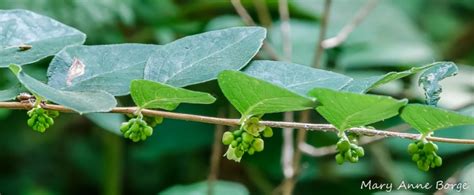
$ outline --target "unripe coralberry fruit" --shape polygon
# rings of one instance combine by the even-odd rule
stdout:
[[[147,137],[151,136],[153,132],[153,128],[147,125],[147,124],[143,119],[139,118],[133,118],[126,122],[122,123],[120,130],[123,133],[125,138],[128,138],[135,142],[137,142],[141,140],[146,140]]]
[[[59,115],[57,111],[52,112],[44,110],[44,109],[40,107],[37,107],[32,109],[27,113],[30,118],[28,119],[27,124],[29,126],[34,130],[39,132],[44,133],[47,128],[54,124],[54,120],[53,119],[49,114],[50,113],[56,117]]]
[[[354,143],[350,143],[352,142],[346,139],[342,138],[341,138],[336,145],[336,148],[338,152],[335,157],[338,164],[343,164],[345,160],[346,161],[353,163],[354,163],[358,162],[359,158],[364,156],[365,154],[364,150],[362,147],[358,146]]]
[[[263,139],[259,138],[255,139],[252,145],[252,146],[255,150],[255,151],[259,152],[263,151],[264,147],[264,143]]]
[[[343,141],[339,141],[337,144],[337,149],[340,151],[346,151],[350,149],[350,144],[348,140],[341,140]]]
[[[234,140],[234,135],[232,134],[233,133],[228,131],[224,133],[222,139],[222,141],[224,145],[228,145],[231,144]]]
[[[243,141],[247,143],[251,143],[253,141],[254,137],[251,135],[245,132],[243,134],[242,132],[242,137]]]
[[[344,158],[339,152],[335,157],[337,164],[339,164],[340,165],[344,163]]]
[[[412,154],[412,160],[416,162],[417,166],[420,170],[427,171],[431,168],[434,168],[442,165],[442,159],[436,153],[438,149],[437,145],[435,143],[424,140],[424,141],[420,140],[410,144],[408,147],[408,151],[411,156]]]
[[[263,136],[267,138],[274,136],[273,135],[273,131],[271,127],[266,127],[263,132]]]

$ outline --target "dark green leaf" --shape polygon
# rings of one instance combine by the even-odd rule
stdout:
[[[397,115],[400,108],[407,104],[407,100],[397,100],[387,96],[369,95],[346,92],[340,92],[328,89],[319,88],[311,91],[309,95],[316,97],[317,99],[322,105],[317,107],[316,109],[324,118],[338,129],[342,131],[349,128],[362,126],[374,123]]]
[[[169,85],[147,80],[133,80],[131,83],[131,95],[135,104],[141,108],[159,108],[167,110],[173,110],[181,103],[204,104],[210,104],[214,102],[215,98],[211,95],[207,93],[193,91],[181,88],[174,87]]]
[[[69,47],[56,54],[51,63],[48,69],[48,76],[49,78],[48,85],[58,89],[73,91],[87,91],[102,90],[117,96],[129,94],[129,88],[131,80],[136,79],[142,79],[145,64],[151,54],[160,47],[156,45],[136,44],[118,44],[114,45],[80,46]]]
[[[86,36],[81,32],[71,27],[65,25],[48,17],[44,16],[25,10],[0,10],[0,35],[3,35],[0,39],[0,67],[8,67],[8,65],[12,63],[21,65],[33,63],[48,56],[53,55],[65,47],[72,45],[79,45],[84,43]],[[32,47],[28,49],[26,47],[22,52],[21,45],[27,45]]]
[[[241,113],[243,118],[253,115],[291,111],[305,110],[314,107],[314,101],[303,96],[297,94],[279,86],[270,83],[247,75],[241,72],[227,70],[219,74],[218,81],[220,87],[226,97],[235,108]]]
[[[196,183],[189,185],[180,185],[174,186],[164,190],[164,191],[160,192],[161,195],[206,195],[209,193],[208,188],[208,181]],[[213,187],[212,194],[221,195],[248,195],[249,193],[247,189],[241,184],[233,182],[223,181],[215,181]]]
[[[311,89],[318,88],[326,88],[338,90],[347,84],[352,80],[351,78],[341,74],[296,64],[274,61],[265,61],[254,61],[243,71],[247,74],[256,78],[264,80],[283,87],[301,95],[305,97]]]
[[[160,82],[179,87],[200,83],[215,79],[219,72],[223,70],[238,70],[244,67],[254,56],[259,50],[266,35],[265,29],[260,27],[236,27],[222,30],[212,31],[196,35],[183,38],[163,46],[156,51],[150,58],[146,64],[145,71],[145,79]]]
[[[53,88],[31,77],[23,72],[20,66],[16,65],[10,65],[9,67],[26,89],[33,93],[53,102],[64,106],[82,114],[82,113],[99,112],[107,112],[116,106],[117,103],[113,95],[103,91],[89,92],[80,92],[64,91]]]
[[[436,106],[440,98],[440,95],[442,91],[442,88],[439,82],[444,79],[455,75],[458,73],[458,69],[456,65],[452,62],[442,62],[428,69],[421,74],[418,83],[423,86],[423,88],[425,91],[425,96],[426,100],[425,100],[428,105],[434,105]]]
[[[433,131],[446,128],[455,126],[468,125],[474,125],[474,117],[472,117],[454,112],[434,107],[435,106],[416,104],[410,104],[403,108],[401,114],[401,118],[406,122],[423,134],[427,134]]]

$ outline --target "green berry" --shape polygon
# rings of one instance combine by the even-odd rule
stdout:
[[[254,137],[251,135],[245,132],[243,133],[242,134],[242,138],[244,142],[251,143],[253,141]]]
[[[263,136],[268,138],[273,136],[273,131],[271,127],[265,127],[264,131],[263,132]]]
[[[348,140],[341,140],[343,141],[339,141],[337,144],[337,150],[343,152],[348,151],[350,148],[350,144]]]
[[[231,146],[236,147],[238,146],[238,144],[237,140],[233,140],[231,143]]]
[[[434,164],[439,167],[440,166],[442,165],[442,158],[440,156],[436,156],[434,159]]]
[[[418,148],[417,144],[413,143],[410,143],[408,146],[408,153],[411,155],[415,154],[418,150]]]
[[[255,153],[255,149],[253,148],[249,148],[248,153],[249,155],[253,155]]]
[[[224,145],[228,145],[232,143],[234,140],[234,135],[230,132],[228,131],[224,133],[222,139],[222,141]]]
[[[264,147],[264,143],[263,139],[259,138],[256,138],[253,143],[252,146],[255,150],[256,152],[260,152],[263,151]]]
[[[243,130],[237,130],[233,132],[234,136],[236,137],[240,137],[243,132]]]
[[[437,148],[435,148],[435,144],[431,143],[433,142],[429,142],[425,144],[424,143],[423,151],[425,151],[427,153],[436,152]]]
[[[352,156],[350,159],[351,164],[352,163],[354,163],[358,162],[358,156]]]
[[[357,146],[357,148],[355,148],[356,153],[358,157],[363,157],[365,154],[364,149],[361,147]]]
[[[350,160],[352,157],[352,152],[349,150],[348,150],[344,152],[344,156],[346,160],[350,161]]]
[[[337,164],[339,164],[340,165],[344,163],[344,161],[345,161],[343,156],[339,153],[338,154],[337,153],[335,157]]]
[[[417,153],[413,155],[412,158],[413,161],[417,161],[420,160],[420,155]]]

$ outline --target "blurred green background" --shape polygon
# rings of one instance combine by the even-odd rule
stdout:
[[[177,185],[188,185],[206,180],[209,173],[210,157],[215,127],[212,125],[166,119],[164,123],[156,127],[154,135],[142,143],[133,143],[118,136],[113,131],[124,118],[119,115],[86,117],[75,114],[62,114],[55,125],[43,135],[28,129],[26,111],[14,111],[1,109],[0,114],[0,194],[156,194],[166,190],[171,194],[182,194],[187,190],[205,189],[206,184],[171,188]],[[444,87],[440,106],[474,115],[474,4],[473,0],[450,1],[446,0],[380,0],[377,6],[342,46],[326,51],[323,57],[324,68],[356,77],[379,75],[389,71],[397,71],[441,60],[450,60],[456,62],[461,70],[458,76],[442,81]],[[87,45],[131,42],[165,44],[185,36],[227,27],[244,25],[229,1],[218,0],[0,0],[0,9],[27,9],[50,17],[87,33]],[[444,160],[444,165],[429,172],[419,171],[406,152],[407,140],[391,138],[365,146],[368,155],[358,163],[337,166],[332,155],[318,158],[303,156],[301,173],[294,194],[337,193],[371,194],[378,191],[360,190],[361,181],[394,182],[431,183],[453,177],[470,183],[470,190],[463,193],[470,194],[474,191],[474,146],[439,143],[440,153]],[[234,181],[242,185],[222,183],[221,193],[235,194],[239,192],[254,194],[270,194],[284,179],[280,162],[282,138],[280,130],[276,130],[276,136],[267,140],[264,152],[251,156],[245,156],[240,164],[221,158],[218,180]],[[323,0],[289,0],[292,48],[292,61],[300,64],[311,65],[318,36]],[[277,0],[244,0],[244,5],[257,23],[268,28],[267,39],[279,54],[283,53]],[[332,4],[327,37],[333,37],[367,1],[361,0],[334,0]],[[230,108],[228,103],[219,91],[215,80],[190,87],[198,90],[210,92],[220,100],[215,104],[205,106],[183,105],[175,112],[192,113],[215,116],[219,108]],[[395,81],[374,91],[399,98],[408,97],[413,102],[423,102],[423,94],[416,82],[416,77]],[[435,132],[436,136],[474,139],[473,128],[464,126]],[[309,132],[308,143],[317,146],[333,145],[337,140],[333,133]],[[33,65],[25,66],[27,72],[46,82],[46,69],[51,57]],[[0,90],[16,81],[6,69],[0,69]],[[385,128],[402,123],[400,119],[395,118],[373,125],[377,128]],[[315,111],[312,115],[312,122],[325,122]],[[131,105],[130,97],[119,98],[121,105]],[[281,120],[282,115],[274,114],[263,119]],[[434,188],[430,190],[414,190],[420,193],[434,193]],[[227,113],[230,117],[238,117],[231,108]],[[443,193],[455,193],[448,190]]]

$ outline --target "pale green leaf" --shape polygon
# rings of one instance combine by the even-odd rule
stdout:
[[[338,90],[342,88],[352,80],[351,78],[341,74],[296,64],[283,62],[258,60],[259,61],[253,61],[243,72],[256,78],[261,79],[280,86],[299,94],[305,97],[311,89],[318,88],[326,88]]]
[[[209,187],[207,180],[203,182],[201,182],[188,185],[179,185],[173,186],[159,193],[162,195],[205,195],[209,194],[208,186]],[[220,180],[213,183],[213,187],[212,194],[221,195],[248,195],[249,191],[241,184],[233,182],[224,181]]]
[[[401,118],[406,122],[423,134],[427,134],[433,131],[446,128],[455,126],[468,125],[474,125],[474,117],[472,117],[451,111],[445,110],[432,106],[428,105],[414,104],[409,104],[403,108],[401,114]]]
[[[374,76],[366,78],[359,79],[355,79],[343,88],[343,91],[346,91],[358,93],[365,93],[373,89],[390,82],[399,79],[415,74],[434,66],[439,66],[443,64],[445,62],[436,62],[434,63],[419,67],[414,67],[408,70],[400,72],[390,72],[384,75],[378,76]]]
[[[254,56],[259,50],[266,35],[265,29],[260,27],[236,27],[226,29],[208,32],[183,38],[163,46],[156,51],[150,58],[146,64],[145,71],[145,79],[180,87],[204,82],[215,79],[219,72],[223,70],[238,70],[244,67]]]
[[[117,96],[129,94],[129,90],[130,82],[134,79],[142,79],[144,70],[145,64],[151,54],[161,46],[156,45],[137,44],[117,44],[113,45],[81,46],[68,47],[55,55],[48,69],[48,85],[58,89],[73,91],[81,91],[102,90]]]
[[[24,87],[34,94],[38,95],[50,101],[64,106],[82,114],[82,113],[99,112],[107,112],[116,106],[117,103],[114,97],[110,94],[106,92],[102,91],[76,92],[59,90],[51,87],[31,77],[23,72],[20,66],[16,65],[10,65],[9,67],[13,73],[17,76],[18,80],[22,83]]]
[[[141,108],[159,108],[167,110],[174,110],[180,103],[203,104],[209,104],[213,103],[216,99],[211,95],[207,93],[199,92],[171,86],[169,85],[147,80],[133,80],[131,83],[131,95],[135,104]]]
[[[219,86],[226,97],[230,102],[242,115],[244,117],[261,114],[303,110],[309,109],[314,106],[314,101],[306,97],[299,95],[284,88],[268,82],[247,75],[241,72],[227,70],[219,74],[218,79]]]
[[[124,135],[120,132],[120,127],[123,122],[125,122],[126,117],[122,114],[116,113],[88,113],[90,114],[85,114],[85,118],[86,117],[93,122],[99,127],[110,132],[120,136]]]
[[[21,65],[28,64],[38,61],[46,57],[53,55],[65,47],[72,45],[79,45],[84,43],[86,36],[81,32],[48,17],[44,16],[25,10],[0,10],[0,57],[0,67],[8,67],[8,65],[12,63]],[[31,45],[30,49],[23,51],[19,49],[19,45]]]
[[[367,125],[398,115],[399,109],[407,104],[407,100],[397,100],[387,96],[371,95],[361,94],[346,92],[340,92],[328,89],[318,88],[311,91],[310,95],[314,96],[323,105],[316,108],[316,109],[324,118],[338,129],[342,131],[349,128]]]
[[[432,67],[423,72],[420,76],[418,83],[422,86],[425,91],[425,96],[426,100],[425,100],[428,105],[434,105],[436,106],[440,98],[440,95],[442,91],[442,88],[439,82],[444,79],[455,75],[458,73],[458,69],[456,65],[452,62],[440,62],[440,64]]]

